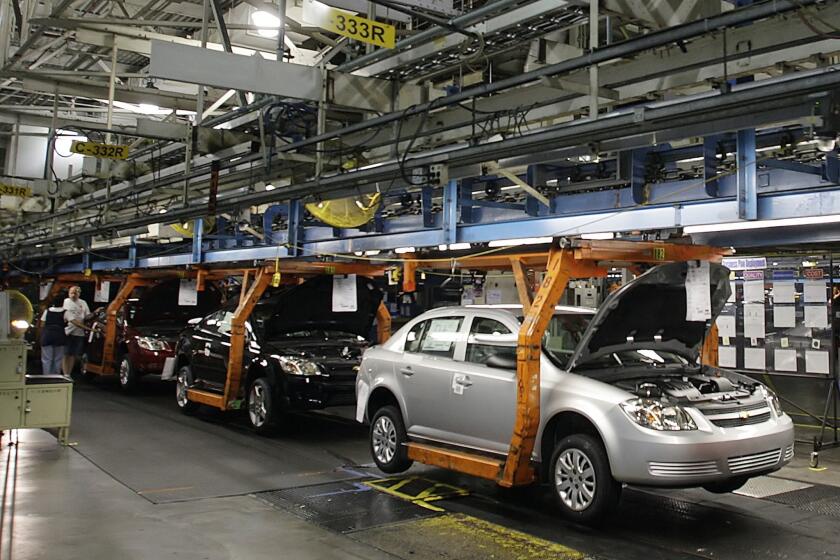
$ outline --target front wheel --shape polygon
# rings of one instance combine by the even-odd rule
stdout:
[[[179,408],[184,414],[193,414],[199,405],[195,402],[188,399],[187,393],[193,382],[193,376],[189,365],[183,365],[178,371],[176,378],[176,401]]]
[[[718,494],[724,494],[732,492],[741,488],[748,481],[748,477],[738,477],[719,482],[708,483],[702,486],[704,489],[710,492]]]
[[[118,371],[120,387],[125,393],[132,393],[137,389],[139,382],[139,376],[130,359],[129,355],[126,354],[120,359]]]
[[[586,434],[576,434],[563,438],[557,445],[551,459],[551,480],[556,501],[563,515],[570,520],[588,524],[598,524],[618,504],[622,485],[612,478],[608,459],[603,444],[595,438]]]
[[[248,420],[251,427],[254,431],[262,435],[269,435],[273,433],[276,428],[276,421],[279,412],[275,410],[275,404],[271,384],[267,378],[263,377],[254,380],[250,387],[246,404]]]
[[[405,445],[408,441],[406,432],[400,411],[395,406],[386,406],[379,409],[372,419],[370,431],[370,444],[372,456],[379,469],[388,474],[393,474],[406,471],[414,462],[408,459]]]

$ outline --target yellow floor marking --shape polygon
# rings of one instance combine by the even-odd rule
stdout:
[[[433,511],[444,511],[443,509],[428,503],[430,502],[448,498],[466,496],[470,494],[468,490],[428,479],[414,476],[415,477],[377,479],[363,483],[373,488]],[[422,482],[429,485],[419,493],[414,495],[399,491],[404,487],[413,482]]]
[[[827,467],[809,467],[809,470],[815,472],[821,472],[827,470]]]
[[[194,488],[193,486],[187,486],[183,487],[177,487],[165,488],[153,489],[138,491],[137,493],[141,495],[159,493],[178,491],[187,490]]]

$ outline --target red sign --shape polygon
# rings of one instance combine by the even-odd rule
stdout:
[[[824,273],[823,269],[819,268],[809,268],[803,270],[803,274],[805,278],[812,279],[821,279],[824,277]]]

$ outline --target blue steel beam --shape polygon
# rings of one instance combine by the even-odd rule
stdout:
[[[737,131],[737,156],[738,168],[737,175],[738,179],[737,184],[738,218],[745,220],[754,220],[758,219],[756,160],[755,129],[745,129]]]
[[[290,256],[298,256],[299,246],[303,236],[303,228],[302,224],[304,207],[301,201],[297,200],[289,201],[289,212],[287,228],[288,236],[288,243],[290,246]]]
[[[201,263],[202,261],[203,226],[204,222],[203,218],[196,218],[193,223],[192,254],[191,263],[194,264]]]
[[[459,185],[457,180],[450,180],[444,187],[443,210],[443,221],[442,226],[444,243],[449,244],[457,242],[458,208],[459,206],[459,198],[458,193]]]

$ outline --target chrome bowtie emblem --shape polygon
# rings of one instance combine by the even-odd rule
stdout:
[[[345,346],[340,352],[340,355],[345,358],[349,358],[351,354],[349,347]]]
[[[745,420],[749,418],[750,416],[749,412],[745,411],[741,411],[739,414],[740,419]]]

